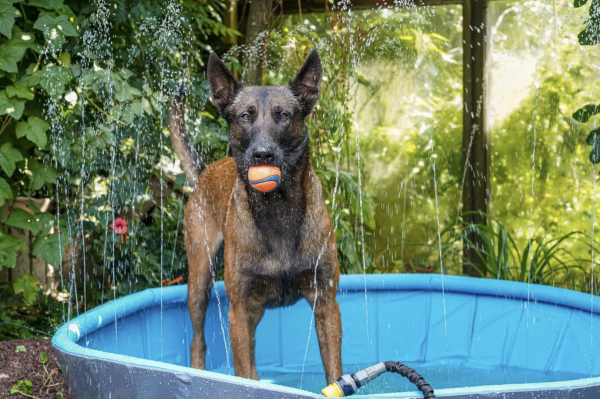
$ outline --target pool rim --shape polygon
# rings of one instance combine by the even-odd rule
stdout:
[[[237,385],[252,386],[288,394],[303,395],[307,397],[322,398],[322,396],[307,391],[264,382],[245,379],[240,377],[175,365],[161,362],[86,348],[76,343],[81,337],[114,321],[116,312],[118,318],[125,317],[146,308],[166,303],[187,302],[187,285],[175,286],[149,289],[125,296],[90,310],[64,324],[56,333],[51,341],[55,349],[67,355],[96,359],[135,366],[191,375],[225,382]],[[594,308],[594,302],[600,303],[600,296],[554,287],[502,280],[455,276],[443,276],[436,274],[371,274],[369,275],[345,275],[341,277],[338,295],[351,291],[385,291],[435,291],[447,293],[463,293],[499,298],[528,300],[532,302],[563,306],[595,314],[600,314],[600,306]],[[495,385],[436,389],[436,397],[526,391],[552,390],[600,386],[600,377],[553,382]],[[423,397],[418,391],[369,395],[356,395],[357,398],[400,398]],[[218,281],[212,289],[211,297],[218,294],[220,298],[225,298],[226,294],[223,281]]]

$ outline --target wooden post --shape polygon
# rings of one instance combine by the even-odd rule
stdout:
[[[271,0],[251,0],[249,14],[247,22],[245,42],[246,46],[244,57],[244,74],[243,83],[247,85],[261,85],[263,72],[266,62],[266,46],[262,45],[257,40],[262,33],[268,30],[271,17],[273,4]],[[261,40],[262,44],[264,44],[265,40]]]
[[[469,224],[487,223],[485,216],[488,208],[488,177],[489,173],[488,150],[488,140],[486,114],[486,84],[487,62],[486,48],[487,36],[487,5],[486,0],[464,0],[463,5],[463,78],[464,110],[463,119],[463,165],[466,169],[463,190],[463,221]],[[464,241],[463,252],[464,261],[469,261],[478,266],[483,271],[483,263],[476,254],[472,247]],[[475,268],[469,265],[463,265],[463,273],[473,276],[480,275]],[[482,239],[473,231],[469,236],[470,240],[481,248]],[[465,214],[469,212],[476,212],[476,214]]]
[[[238,7],[237,0],[229,0],[228,7],[224,10],[223,17],[223,21],[226,26],[231,29],[238,30]],[[226,36],[222,39],[227,47],[238,46],[238,36]]]

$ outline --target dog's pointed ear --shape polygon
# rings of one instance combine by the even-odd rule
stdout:
[[[295,77],[289,82],[288,86],[299,99],[302,107],[304,116],[309,115],[319,96],[319,87],[322,76],[322,65],[317,50],[313,49],[310,53],[303,66]]]
[[[211,90],[211,101],[222,114],[231,103],[242,86],[233,76],[220,58],[216,54],[211,52],[208,62],[207,69],[207,77]]]

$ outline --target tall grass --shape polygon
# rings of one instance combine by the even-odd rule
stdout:
[[[599,254],[598,242],[590,238],[589,234],[579,231],[575,231],[549,238],[539,227],[530,239],[517,239],[497,218],[486,216],[488,224],[467,224],[460,217],[441,231],[442,258],[444,262],[444,272],[448,274],[460,275],[464,265],[471,265],[481,278],[491,278],[561,287],[591,293],[593,283],[595,288],[598,283],[599,262],[596,255],[592,263],[592,254]],[[428,272],[440,272],[439,251],[439,241],[424,244],[403,244],[422,246],[425,250],[419,260],[408,265],[396,263],[392,270],[384,270],[384,272],[405,271]],[[473,248],[476,255],[476,261],[471,261],[463,257],[463,248],[465,244]],[[474,243],[472,232],[481,238],[480,244]],[[592,264],[598,272],[592,274]]]

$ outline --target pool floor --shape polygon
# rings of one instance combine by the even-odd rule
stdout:
[[[588,378],[589,375],[570,373],[544,372],[513,368],[485,369],[462,366],[443,367],[438,366],[432,367],[414,363],[409,365],[415,369],[436,389],[494,385],[551,382]],[[273,373],[259,373],[259,377],[262,381],[318,393],[325,387],[325,377],[323,373],[304,373],[303,377],[300,373],[289,373],[285,374]],[[415,386],[406,379],[396,374],[386,373],[360,390],[357,394],[376,394],[415,391]],[[367,366],[360,367],[356,365],[352,365],[343,372],[353,372]]]

